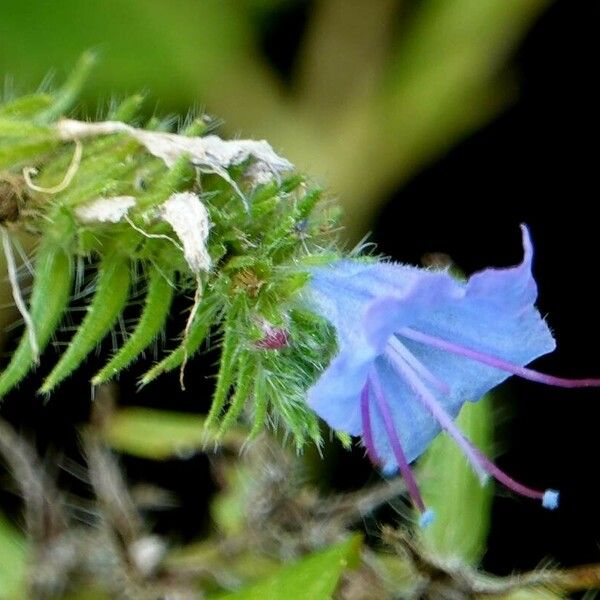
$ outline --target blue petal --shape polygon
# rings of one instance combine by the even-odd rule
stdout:
[[[518,365],[525,365],[538,357],[554,350],[555,342],[547,325],[533,304],[537,295],[537,288],[531,273],[532,250],[527,230],[523,227],[524,259],[520,265],[507,269],[488,269],[472,276],[465,286],[464,297],[460,299],[450,298],[429,314],[421,316],[411,324],[411,328],[427,334]],[[446,402],[453,403],[458,398],[475,401],[510,376],[510,374],[463,357],[401,338],[407,348],[440,379],[450,386],[452,393]]]
[[[383,296],[373,302],[365,309],[363,322],[364,336],[378,354],[383,353],[391,336],[402,328],[428,318],[447,303],[456,300],[460,300],[464,295],[464,291],[459,283],[445,272],[436,272],[423,270],[419,278],[412,281],[411,286],[403,290],[402,294],[396,294],[392,296]]]
[[[480,297],[506,305],[510,305],[515,311],[525,306],[534,304],[537,298],[537,285],[532,276],[533,247],[527,227],[523,225],[521,227],[524,255],[522,263],[514,267],[501,269],[489,268],[471,276],[468,283],[468,293],[471,298]]]
[[[307,400],[312,409],[335,430],[345,432],[351,435],[362,435],[362,425],[360,407],[360,394],[367,380],[368,371],[372,364],[373,358],[372,354],[361,352],[360,347],[354,348],[347,347],[336,356],[314,386],[309,390]]]
[[[439,426],[422,405],[418,397],[388,363],[383,354],[392,335],[406,327],[518,365],[524,365],[555,348],[555,343],[548,327],[534,306],[537,290],[531,271],[533,252],[527,229],[523,227],[524,259],[520,265],[504,269],[488,269],[472,276],[467,283],[457,282],[445,272],[425,270],[403,265],[341,261],[330,266],[313,270],[310,290],[313,306],[336,327],[341,351],[309,392],[309,404],[331,427],[355,435],[361,434],[360,395],[371,368],[376,367],[392,412],[395,427],[409,461],[419,457],[439,431]],[[451,417],[456,416],[465,401],[478,399],[509,376],[508,373],[453,353],[439,349],[398,336],[402,342],[425,367],[449,387],[448,394],[431,389]],[[376,403],[371,402],[371,419],[375,449],[388,468],[396,464]]]
[[[377,373],[380,379],[385,397],[390,407],[394,422],[395,430],[401,443],[408,462],[411,462],[423,453],[440,431],[440,426],[423,405],[418,396],[396,372],[384,358],[379,358],[376,362]],[[389,471],[397,469],[397,463],[388,439],[384,424],[375,401],[370,402],[373,442],[378,456],[382,461],[385,469]],[[454,399],[450,402],[444,402],[445,408],[452,417],[456,417],[464,402],[459,399]]]
[[[349,260],[342,260],[325,267],[312,268],[308,297],[308,302],[335,327],[340,343],[350,342],[359,343],[363,341],[363,330],[357,325],[364,320],[366,310],[374,299],[388,296],[397,297],[408,293],[424,275],[434,275],[435,273],[409,266],[389,263],[368,263]]]

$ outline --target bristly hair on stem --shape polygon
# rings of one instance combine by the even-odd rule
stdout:
[[[139,112],[144,98],[138,94],[110,107],[106,121],[90,123],[67,118],[95,61],[93,54],[85,54],[64,86],[53,93],[41,93],[5,101],[0,107],[0,180],[3,184],[1,222],[5,246],[24,231],[38,239],[33,250],[34,279],[31,295],[20,304],[28,324],[10,360],[0,367],[0,401],[33,370],[76,296],[80,278],[75,269],[84,261],[97,271],[84,318],[64,352],[45,379],[39,392],[51,395],[70,377],[118,323],[135,290],[132,273],[141,273],[136,287],[146,290],[136,325],[92,380],[91,385],[103,384],[127,369],[162,333],[175,296],[195,297],[187,325],[176,342],[139,381],[145,386],[164,373],[191,365],[209,336],[221,344],[221,355],[212,407],[198,406],[199,410],[209,409],[208,422],[223,434],[239,419],[247,420],[253,437],[267,424],[285,429],[299,449],[308,439],[321,440],[317,417],[305,404],[305,393],[327,362],[336,344],[333,330],[324,320],[306,312],[299,293],[307,282],[306,266],[337,256],[333,236],[337,226],[335,213],[320,201],[321,193],[266,143],[249,140],[223,140],[210,132],[206,116],[187,120],[181,131],[173,131],[174,120],[152,118],[144,124]],[[177,215],[183,204],[169,201],[178,194],[195,210]],[[264,339],[265,331],[277,332],[277,343]],[[16,209],[4,210],[7,201]]]

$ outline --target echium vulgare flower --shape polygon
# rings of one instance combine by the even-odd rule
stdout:
[[[558,504],[558,491],[552,490],[538,491],[525,486],[505,474],[461,433],[454,421],[464,403],[477,400],[511,375],[538,382],[561,387],[600,386],[600,379],[574,380],[545,375],[524,367],[530,361],[555,349],[555,342],[547,325],[536,308],[537,287],[531,272],[533,250],[527,228],[522,226],[524,257],[521,264],[511,268],[498,269],[490,268],[473,275],[465,282],[458,281],[445,270],[429,270],[398,264],[344,260],[311,270],[310,298],[316,308],[336,329],[339,352],[308,393],[308,404],[334,429],[361,438],[371,460],[388,472],[400,470],[414,503],[421,513],[421,522],[424,526],[434,515],[425,506],[409,464],[422,454],[440,430],[445,430],[457,443],[482,481],[490,475],[511,490],[523,496],[541,500],[545,508],[554,509]]]

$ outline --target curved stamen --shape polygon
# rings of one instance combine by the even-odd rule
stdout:
[[[361,394],[361,407],[362,429],[363,432],[362,437],[368,456],[372,463],[376,465],[381,465],[381,461],[376,451],[373,440],[373,436],[371,424],[369,400],[369,385],[367,381],[363,387]]]
[[[522,378],[528,380],[553,386],[569,388],[590,387],[600,387],[600,379],[574,379],[557,377],[540,373],[534,370],[526,368],[493,356],[420,332],[410,328],[402,328],[398,334],[409,339],[446,351],[453,353],[510,373]]]
[[[422,401],[439,423],[441,427],[449,433],[461,448],[480,477],[489,474],[510,490],[520,495],[542,501],[544,508],[553,509],[558,506],[558,492],[549,489],[544,491],[537,490],[528,487],[518,482],[505,473],[482,452],[469,441],[460,431],[448,413],[419,379],[417,375],[408,364],[399,364],[406,381],[419,396]]]
[[[449,386],[434,375],[408,350],[396,336],[391,336],[387,346],[394,352],[385,352],[393,367],[396,362],[396,355],[400,356],[422,379],[430,383],[443,393],[447,395],[450,391]]]
[[[530,488],[516,481],[504,472],[477,448],[472,446],[474,450],[479,456],[482,463],[490,474],[507,488],[516,493],[523,496],[542,501],[544,507],[552,510],[558,507],[558,492],[555,490],[547,489],[543,491]]]
[[[419,397],[421,401],[443,429],[451,436],[462,450],[483,483],[487,480],[488,473],[483,466],[478,455],[474,450],[472,446],[455,424],[452,418],[419,378],[417,373],[404,361],[398,360],[396,366],[400,375],[401,375],[409,386]]]
[[[391,410],[383,392],[381,383],[375,369],[372,369],[368,379],[368,384],[372,387],[378,408],[383,421],[390,445],[408,489],[410,495],[415,505],[423,515],[429,514],[426,508],[419,489],[402,447],[396,431]]]

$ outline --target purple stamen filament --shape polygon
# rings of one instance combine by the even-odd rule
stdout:
[[[487,472],[482,466],[478,456],[471,445],[455,424],[452,418],[444,409],[434,396],[425,386],[419,378],[417,373],[404,361],[400,360],[393,363],[399,374],[407,383],[419,397],[421,401],[440,425],[455,441],[462,450],[472,465],[474,469],[483,482],[487,479]]]
[[[552,376],[540,373],[534,370],[519,366],[499,358],[473,350],[469,348],[408,328],[402,328],[398,334],[411,340],[431,346],[487,365],[510,373],[527,380],[559,387],[571,388],[600,386],[600,379],[571,379]]]
[[[405,482],[410,495],[415,505],[421,513],[426,513],[426,508],[419,489],[402,447],[395,428],[392,414],[388,403],[385,397],[381,383],[375,369],[372,369],[368,379],[368,385],[365,387],[371,387],[374,393],[376,403],[383,421],[390,445]]]
[[[489,473],[493,477],[507,488],[523,496],[538,500],[543,500],[545,492],[530,488],[516,481],[505,473],[477,448],[473,447],[474,451],[478,454],[479,459]]]
[[[419,363],[413,354],[411,364],[399,357],[393,363],[394,367],[418,396],[440,425],[456,442],[463,451],[476,472],[482,479],[489,474],[513,492],[533,499],[544,500],[545,492],[530,488],[516,481],[505,473],[467,439],[458,428],[451,417],[419,378],[418,373],[412,366],[413,361]]]
[[[363,387],[361,394],[361,412],[363,436],[363,442],[367,451],[367,454],[372,463],[376,465],[381,465],[381,460],[377,454],[373,440],[373,436],[371,424],[369,400],[369,385],[368,380]]]
[[[397,356],[404,360],[421,378],[430,383],[446,395],[450,392],[449,386],[434,375],[406,348],[396,336],[392,336],[389,340],[386,350],[392,349],[394,352],[386,352],[387,358],[394,364],[397,360]]]

